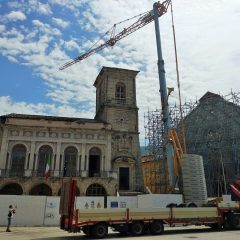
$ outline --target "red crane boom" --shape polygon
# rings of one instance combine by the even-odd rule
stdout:
[[[62,70],[78,62],[79,62],[95,53],[105,48],[110,46],[114,46],[118,41],[134,32],[139,29],[148,24],[154,20],[154,15],[153,10],[149,11],[149,12],[142,16],[134,23],[130,26],[124,29],[116,35],[117,36],[112,37],[104,43],[96,47],[70,61],[66,63],[61,67],[60,66],[59,70]],[[169,6],[171,2],[171,0],[165,0],[163,3],[157,2],[158,10],[158,17],[160,17],[166,13]]]

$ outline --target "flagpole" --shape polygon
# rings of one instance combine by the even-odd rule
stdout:
[[[48,158],[46,164],[45,175],[44,173],[46,180],[47,180],[50,175],[51,161],[51,155],[52,154],[48,153]]]

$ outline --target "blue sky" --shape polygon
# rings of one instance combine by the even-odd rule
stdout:
[[[135,1],[121,0],[110,0],[106,1],[96,0],[7,0],[0,0],[0,67],[1,71],[0,84],[0,115],[11,113],[40,114],[74,117],[93,118],[95,113],[95,90],[93,86],[96,77],[102,66],[128,68],[140,71],[137,80],[137,99],[139,110],[139,115],[141,138],[142,144],[144,138],[143,115],[148,110],[154,110],[160,107],[159,85],[157,71],[157,56],[153,23],[148,25],[118,42],[115,47],[106,49],[63,71],[57,70],[60,66],[71,59],[80,55],[90,48],[95,41],[116,23],[151,9],[154,1],[146,0]],[[175,0],[173,1],[182,94],[182,99],[193,100],[200,97],[208,91],[225,95],[231,91],[240,92],[239,76],[240,56],[240,34],[239,30],[240,14],[240,0]],[[175,64],[170,10],[160,20],[163,53],[165,62],[167,86],[174,87],[175,91],[169,99],[170,103],[178,102]],[[131,21],[117,27],[117,32],[132,23]]]

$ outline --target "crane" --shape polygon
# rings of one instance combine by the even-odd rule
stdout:
[[[91,49],[85,53],[66,63],[58,69],[63,70],[76,63],[81,61],[97,52],[98,52],[110,46],[112,47],[119,41],[124,38],[153,21],[155,22],[155,28],[157,48],[158,58],[158,69],[159,79],[160,91],[162,110],[164,130],[164,137],[168,137],[168,131],[170,127],[170,120],[168,102],[168,96],[166,84],[165,74],[164,61],[162,55],[161,42],[159,24],[158,18],[165,14],[167,12],[168,8],[172,2],[170,0],[166,0],[161,3],[156,1],[153,5],[153,9],[149,11],[144,14],[134,23],[128,27],[124,29],[115,36],[115,31],[116,25],[113,26],[113,30],[110,38],[105,42],[96,47]],[[165,158],[167,158],[168,170],[168,178],[170,187],[173,187],[175,181],[174,177],[173,154],[174,156],[173,149],[171,143],[167,142],[165,146],[164,145]]]
[[[76,63],[81,61],[97,52],[98,52],[110,46],[112,47],[120,40],[126,37],[132,33],[143,27],[148,24],[154,20],[154,14],[152,9],[151,11],[149,11],[145,14],[140,17],[137,21],[130,26],[124,29],[116,35],[111,36],[106,42],[100,45],[95,48],[91,49],[85,53],[66,63],[62,66],[58,70],[63,70]],[[157,16],[160,17],[166,13],[169,6],[171,2],[171,0],[167,0],[162,3],[158,2],[155,3],[157,10]],[[116,23],[113,27],[115,29],[116,27]]]

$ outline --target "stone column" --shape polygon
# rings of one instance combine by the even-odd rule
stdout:
[[[88,173],[89,169],[89,151],[87,151],[85,155],[86,169],[85,169]]]
[[[80,162],[79,158],[80,154],[78,150],[77,149],[76,162],[76,176],[80,175],[79,174],[79,162]]]
[[[105,170],[107,171],[111,171],[113,170],[111,164],[112,157],[111,154],[112,149],[111,148],[111,143],[112,139],[111,138],[111,134],[108,134],[107,137],[106,145],[105,160]]]
[[[103,173],[106,169],[105,168],[105,153],[102,153],[101,158],[100,164],[101,163],[100,169]]]
[[[5,126],[3,129],[2,143],[0,153],[0,168],[1,170],[5,169],[6,161],[7,154],[8,144],[8,130]]]
[[[31,141],[30,150],[29,167],[27,169],[28,159],[28,155],[29,153],[27,153],[26,161],[25,166],[25,176],[30,176],[32,175],[33,165],[34,158],[35,148],[35,141]]]
[[[60,162],[61,148],[61,142],[57,142],[56,155],[56,163],[54,171],[54,176],[57,177],[58,177],[61,170],[60,168],[59,170]]]
[[[39,162],[38,156],[38,152],[36,152],[36,155],[34,164],[33,169],[36,175],[37,175],[38,165],[38,160]]]
[[[81,175],[81,171],[82,157],[80,153],[78,155],[78,163],[77,170],[78,168],[77,172],[80,177]]]
[[[82,155],[81,160],[81,169],[79,170],[83,171],[86,170],[85,167],[85,162],[86,148],[86,144],[84,143],[82,144],[82,148],[81,157]]]
[[[26,151],[25,161],[24,166],[24,176],[30,176],[30,173],[27,168],[28,162],[29,160],[30,162],[30,152],[28,151]]]

